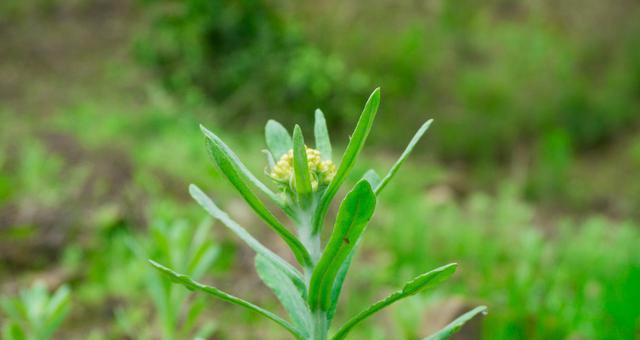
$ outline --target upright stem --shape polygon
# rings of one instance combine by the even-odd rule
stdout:
[[[306,212],[302,212],[299,217],[298,233],[300,240],[307,249],[311,257],[313,264],[317,262],[321,255],[321,241],[319,233],[315,235],[312,233],[312,229],[311,222],[312,214]]]
[[[314,324],[313,336],[313,340],[326,340],[328,335],[328,322],[326,312],[318,310],[313,312]]]
[[[298,234],[300,240],[310,254],[312,261],[311,266],[304,268],[304,278],[308,291],[311,278],[316,265],[322,254],[321,237],[319,233],[313,234],[312,219],[319,203],[315,199],[307,206],[299,210],[296,218]],[[329,323],[326,311],[319,310],[311,311],[312,319],[312,329],[309,331],[311,338],[307,340],[326,340],[328,336],[328,331]]]

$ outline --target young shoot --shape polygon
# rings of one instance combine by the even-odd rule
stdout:
[[[314,145],[305,139],[299,126],[295,126],[291,135],[280,123],[273,120],[267,122],[265,130],[268,166],[265,172],[272,183],[264,184],[245,166],[231,149],[214,133],[201,126],[208,150],[215,164],[256,214],[285,242],[297,261],[297,266],[286,261],[256,239],[215,204],[213,200],[195,185],[191,185],[189,190],[193,198],[212,216],[238,236],[256,253],[255,266],[259,277],[274,293],[288,313],[287,319],[254,304],[213,287],[197,282],[191,277],[152,260],[151,264],[175,282],[253,311],[272,320],[298,339],[320,340],[345,338],[354,327],[384,308],[398,301],[434,287],[446,280],[456,271],[457,263],[448,264],[419,275],[385,298],[367,307],[338,327],[331,328],[345,278],[363,235],[374,213],[378,196],[389,183],[431,124],[430,119],[420,127],[398,160],[381,179],[374,170],[367,171],[342,200],[328,240],[322,240],[321,235],[328,209],[353,168],[369,134],[380,102],[380,90],[376,89],[368,99],[341,158],[335,162],[324,116],[320,110],[315,111]],[[483,306],[468,312],[428,339],[445,339],[461,327],[463,323],[479,313],[487,311]],[[289,230],[266,206],[261,197],[269,199],[289,217],[294,228]]]

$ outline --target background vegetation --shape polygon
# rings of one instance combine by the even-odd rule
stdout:
[[[197,124],[202,123],[219,132],[257,174],[264,166],[262,128],[268,118],[302,125],[309,134],[315,107],[323,108],[332,129],[332,139],[343,148],[367,95],[376,86],[382,87],[382,105],[362,162],[352,181],[368,167],[386,170],[426,117],[436,121],[394,184],[380,197],[380,206],[360,254],[361,263],[347,279],[342,319],[376,297],[372,292],[391,291],[407,279],[448,261],[461,263],[453,284],[399,306],[352,333],[353,338],[416,338],[438,328],[472,304],[487,304],[491,313],[459,335],[466,339],[640,339],[640,169],[640,6],[633,1],[562,0],[418,1],[353,1],[289,2],[277,0],[120,0],[0,1],[0,261],[1,327],[18,333],[23,328],[46,332],[59,314],[15,315],[16,306],[58,306],[63,317],[56,338],[182,338],[198,334],[218,339],[287,338],[282,332],[256,316],[210,299],[203,299],[160,280],[146,263],[147,254],[166,259],[237,295],[249,296],[261,305],[276,306],[275,300],[252,272],[253,257],[231,234],[210,221],[187,194],[187,184],[196,183],[217,199],[225,209],[268,244],[277,239],[252,216],[208,160]],[[209,255],[197,260],[178,256],[196,248]],[[185,301],[180,311],[165,308]]]

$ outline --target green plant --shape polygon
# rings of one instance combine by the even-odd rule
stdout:
[[[154,258],[166,263],[195,279],[200,279],[205,273],[211,269],[219,254],[219,249],[208,236],[211,226],[209,221],[205,221],[194,229],[185,221],[181,221],[169,224],[158,221],[153,224],[150,230],[150,238],[129,239],[129,245],[139,259]],[[161,277],[158,272],[152,271],[145,276],[144,281],[145,288],[152,298],[156,313],[155,324],[161,331],[162,339],[193,338],[205,339],[215,330],[215,324],[211,322],[199,322],[206,303],[205,298],[188,299],[188,292],[172,285]],[[136,306],[118,310],[118,321],[127,332],[137,338],[141,338],[140,326],[133,322],[129,318]],[[154,338],[153,333],[144,338]]]
[[[266,124],[266,150],[269,166],[267,173],[278,187],[278,192],[273,191],[253,175],[226,144],[212,132],[202,127],[208,150],[217,166],[259,217],[285,241],[301,267],[300,271],[260,243],[225,213],[195,185],[190,186],[190,193],[201,206],[240,237],[257,253],[255,264],[259,276],[268,287],[272,289],[291,318],[290,322],[267,310],[213,287],[199,283],[189,276],[174,271],[154,261],[150,261],[156,268],[189,289],[202,291],[226,301],[252,310],[274,321],[300,339],[327,339],[345,277],[362,236],[375,210],[377,196],[388,184],[430,125],[431,119],[422,125],[398,160],[382,179],[372,170],[368,170],[341,202],[329,241],[323,244],[321,234],[328,208],[353,167],[371,129],[380,101],[380,92],[377,88],[369,98],[338,166],[333,165],[331,144],[323,113],[316,109],[314,130],[316,150],[306,146],[300,127],[296,125],[291,136],[281,124],[271,120]],[[361,311],[334,332],[331,339],[343,339],[358,324],[377,312],[395,302],[435,286],[449,278],[456,270],[457,264],[452,263],[420,275],[407,283],[399,290]],[[297,236],[286,228],[249,186],[254,186],[289,216],[296,226]],[[439,334],[449,335],[464,322],[464,317]],[[473,312],[485,311],[485,306]]]
[[[2,333],[2,338],[9,340],[18,340],[27,339],[42,340],[51,338],[62,322],[69,311],[70,297],[70,291],[66,286],[62,286],[56,290],[53,294],[49,293],[43,282],[36,281],[30,289],[25,289],[20,292],[18,297],[13,298],[7,297],[3,298],[0,302],[1,306],[8,318],[3,326]]]

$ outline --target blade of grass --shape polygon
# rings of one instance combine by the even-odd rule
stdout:
[[[296,338],[303,339],[303,334],[298,329],[277,315],[254,304],[220,290],[214,287],[205,285],[197,282],[185,275],[177,273],[170,269],[152,260],[148,261],[157,269],[175,282],[183,285],[190,290],[197,290],[207,293],[224,301],[241,306],[258,313],[270,319],[278,324],[295,336]]]
[[[332,200],[341,185],[354,165],[355,161],[365,142],[371,129],[380,101],[380,89],[376,88],[367,101],[354,131],[348,144],[334,178],[325,191],[321,198],[313,218],[313,234],[318,234],[321,230],[325,215]]]
[[[434,287],[449,278],[455,271],[457,267],[457,263],[453,263],[438,268],[423,274],[406,283],[402,289],[395,292],[383,299],[371,305],[345,323],[336,333],[332,338],[334,340],[343,339],[350,331],[354,326],[386,307],[401,299],[414,295],[423,290]]]

